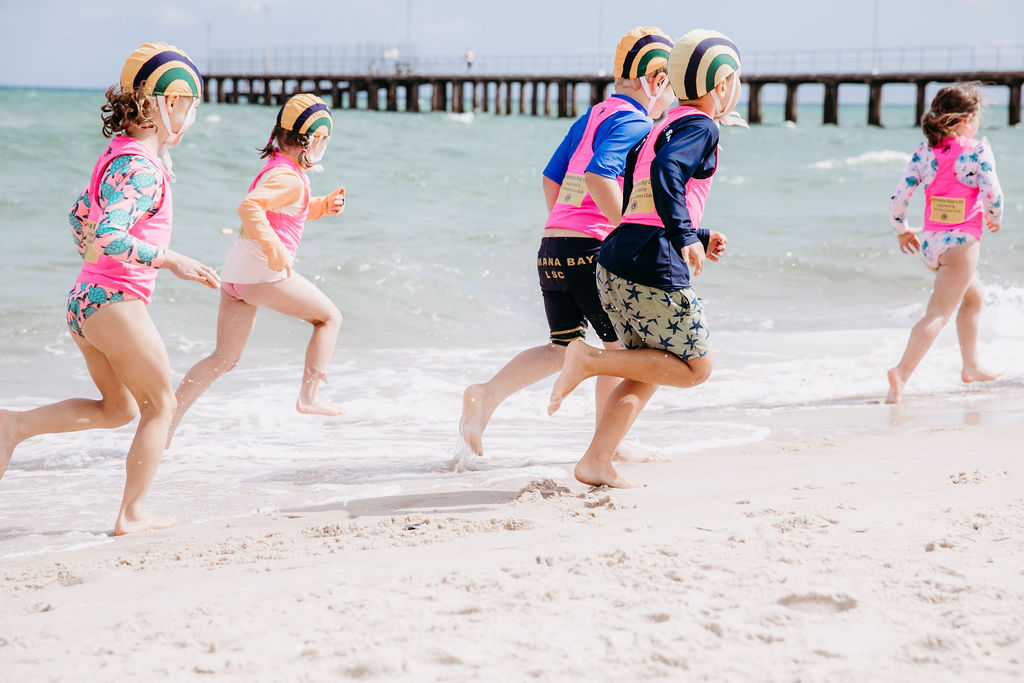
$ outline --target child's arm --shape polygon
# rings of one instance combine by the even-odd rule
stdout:
[[[544,194],[548,213],[550,213],[553,208],[559,194],[561,185],[545,175],[542,175],[542,187]]]
[[[97,200],[101,211],[91,243],[92,249],[112,259],[130,264],[159,268],[164,261],[166,250],[137,238],[129,232],[138,220],[157,211],[162,200],[162,175],[147,158],[137,155],[123,155],[114,159],[107,167],[100,182],[100,194]]]
[[[87,248],[85,226],[91,206],[90,205],[88,194],[88,188],[86,188],[70,210],[69,215],[69,221],[74,241],[80,256],[84,258]]]
[[[268,173],[254,189],[249,192],[238,208],[238,214],[242,223],[242,235],[255,240],[260,244],[261,250],[268,260],[268,267],[275,271],[287,270],[289,275],[292,262],[292,257],[271,226],[266,216],[266,212],[293,205],[303,200],[305,191],[303,181],[292,172],[282,171],[275,173]]]
[[[651,167],[651,177],[655,208],[665,227],[666,238],[689,264],[694,276],[699,275],[703,267],[706,245],[702,244],[686,205],[686,183],[699,172],[707,173],[706,164],[713,161],[718,142],[718,132],[713,122],[695,118],[694,122],[675,128],[670,138],[659,147]]]
[[[994,233],[1000,229],[1003,212],[1003,195],[996,171],[995,160],[987,138],[983,138],[977,152],[979,157],[979,167],[977,179],[985,215],[985,222],[990,231]]]
[[[343,187],[340,187],[325,196],[319,196],[311,198],[307,220],[318,220],[325,216],[333,216],[338,215],[343,212],[345,204],[345,191]]]
[[[906,215],[911,198],[916,189],[924,183],[925,175],[923,168],[931,168],[930,160],[934,160],[934,156],[926,144],[922,143],[915,151],[902,177],[890,197],[890,204],[889,208],[890,222],[895,233],[898,235],[914,230],[906,224]],[[931,175],[935,175],[933,170]]]

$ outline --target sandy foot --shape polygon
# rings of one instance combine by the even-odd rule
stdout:
[[[994,372],[986,369],[979,366],[971,369],[964,368],[960,377],[964,383],[991,381],[1003,375],[1001,372]]]
[[[140,516],[130,516],[126,513],[122,513],[118,518],[115,524],[114,535],[117,536],[146,531],[169,528],[178,525],[175,519],[160,517],[144,511]]]
[[[549,405],[547,411],[549,415],[553,415],[559,408],[564,398],[572,392],[582,381],[588,377],[585,366],[592,350],[586,343],[580,340],[575,340],[566,347],[565,356],[562,369],[553,386]]]
[[[460,433],[467,446],[478,456],[483,456],[482,436],[494,408],[488,403],[485,385],[473,384],[465,389],[463,399],[463,409],[460,421]]]
[[[905,381],[899,377],[896,368],[893,368],[888,371],[887,376],[890,387],[890,389],[885,400],[886,404],[894,404],[899,402],[905,385]]]
[[[296,411],[303,414],[310,414],[330,416],[344,415],[345,411],[342,407],[319,398],[311,402],[307,403],[300,397],[296,402]]]
[[[584,456],[577,464],[574,470],[574,477],[582,483],[594,486],[607,486],[613,488],[636,488],[642,486],[633,483],[621,476],[610,463],[605,464],[593,461]]]

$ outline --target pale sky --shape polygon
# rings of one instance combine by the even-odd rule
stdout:
[[[641,2],[602,0],[377,0],[190,0],[162,3],[0,0],[0,85],[101,88],[116,81],[124,59],[140,42],[168,41],[189,53],[203,70],[209,49],[262,49],[269,36],[270,46],[347,46],[404,42],[407,30],[418,55],[459,58],[471,46],[479,61],[491,56],[528,55],[607,55],[609,62],[619,36],[634,25],[658,25],[675,39],[692,28],[711,28],[729,35],[743,52],[798,49],[852,49],[918,47],[1021,44],[1024,8],[1022,0],[714,0],[710,1],[648,0]]]

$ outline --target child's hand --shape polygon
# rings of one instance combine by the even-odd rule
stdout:
[[[179,278],[198,282],[214,290],[220,287],[220,280],[215,270],[196,260],[173,251],[167,249],[163,266]]]
[[[266,255],[269,269],[276,272],[285,271],[286,277],[290,277],[293,263],[293,258],[281,242],[279,241],[271,245],[271,252]]]
[[[345,202],[345,191],[344,187],[340,187],[330,193],[325,198],[325,212],[329,215],[338,215],[344,210]]]
[[[921,241],[917,235],[921,232],[922,228],[912,228],[908,225],[906,231],[896,235],[899,243],[901,253],[912,254],[919,252],[921,247]]]
[[[998,222],[992,221],[991,217],[985,216],[985,222],[986,226],[991,233],[995,233],[999,231],[1002,225]]]
[[[708,246],[706,252],[706,257],[715,262],[719,262],[726,249],[727,239],[725,235],[719,232],[711,230],[710,233]]]
[[[699,276],[702,270],[705,258],[705,252],[702,244],[698,241],[684,247],[680,251],[682,257],[689,267],[693,277]]]

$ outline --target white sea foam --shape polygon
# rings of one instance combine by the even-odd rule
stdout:
[[[842,167],[874,166],[895,167],[906,164],[909,160],[911,155],[903,151],[889,150],[877,150],[839,159],[829,159],[811,163],[808,168],[827,170]]]

